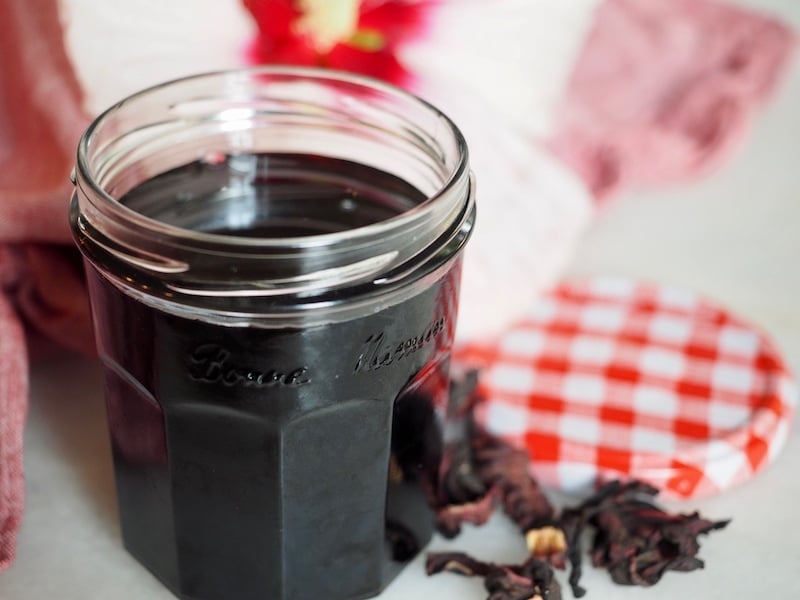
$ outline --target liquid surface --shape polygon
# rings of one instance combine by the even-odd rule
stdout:
[[[424,201],[425,197],[415,188],[401,179],[382,171],[344,160],[310,155],[293,154],[223,155],[211,154],[204,159],[169,171],[139,185],[124,196],[120,202],[141,214],[170,225],[198,231],[255,237],[293,237],[333,233],[377,223],[402,213]]]

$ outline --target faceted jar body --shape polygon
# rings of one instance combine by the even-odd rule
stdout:
[[[107,406],[123,537],[127,549],[179,597],[196,600],[353,599],[377,595],[430,538],[436,497],[462,250],[474,222],[474,201],[463,141],[454,126],[430,106],[397,90],[363,79],[316,71],[266,68],[194,77],[142,92],[102,115],[81,141],[71,217],[76,240],[84,254],[99,353],[105,369]],[[357,191],[330,207],[327,199],[306,204],[299,214],[297,195],[282,200],[275,186],[288,179],[247,170],[209,194],[163,194],[163,173],[208,157],[238,165],[264,153],[345,159],[406,181],[420,194],[363,223],[339,215],[365,199],[358,192],[358,170],[342,189]],[[150,195],[136,205],[126,200],[145,184]],[[303,172],[304,190],[322,177],[312,169]],[[390,202],[377,193],[375,203]]]

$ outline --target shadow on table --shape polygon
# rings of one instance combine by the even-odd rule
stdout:
[[[95,504],[98,514],[113,536],[120,537],[109,437],[107,430],[103,391],[103,378],[99,362],[75,356],[49,359],[35,364],[32,369],[31,384],[32,411],[36,413],[52,435],[54,447],[63,453],[64,466],[73,468],[76,479],[85,487],[86,497]]]

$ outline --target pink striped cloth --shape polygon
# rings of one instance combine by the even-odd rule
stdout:
[[[22,437],[27,404],[28,376],[28,356],[24,331],[46,337],[68,348],[91,352],[93,345],[86,296],[77,254],[72,245],[66,217],[67,201],[71,193],[68,175],[77,139],[88,120],[78,109],[80,94],[61,43],[61,32],[54,1],[18,2],[0,1],[0,149],[0,571],[13,561],[16,537],[23,511]]]
[[[710,0],[607,0],[599,10],[596,25],[581,56],[564,102],[560,126],[550,146],[582,175],[598,197],[605,198],[624,187],[639,184],[655,184],[691,176],[719,163],[725,152],[741,140],[749,118],[773,88],[793,46],[795,38],[786,27],[771,19]],[[90,321],[77,253],[72,246],[65,216],[70,190],[68,175],[78,137],[90,119],[81,109],[81,91],[65,53],[56,0],[0,0],[0,177],[0,571],[12,562],[23,509],[22,435],[27,403],[28,367],[25,332],[47,338],[67,348],[92,353]]]

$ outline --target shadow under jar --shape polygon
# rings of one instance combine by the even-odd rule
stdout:
[[[107,408],[123,537],[127,549],[180,598],[197,600],[352,599],[376,595],[429,540],[441,452],[451,344],[455,325],[461,256],[476,216],[466,145],[457,128],[435,108],[395,88],[363,78],[326,71],[268,67],[195,76],[145,90],[112,107],[92,124],[80,141],[71,212],[72,231],[85,259],[99,354],[105,368]]]

